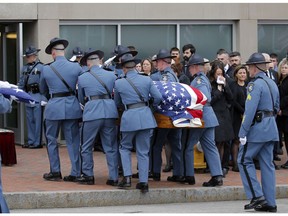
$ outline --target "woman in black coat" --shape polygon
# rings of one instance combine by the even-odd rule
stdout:
[[[224,76],[224,66],[222,62],[217,60],[212,63],[212,67],[209,75],[209,79],[211,83],[212,88],[211,97],[211,105],[215,113],[218,120],[219,124],[215,129],[215,140],[220,156],[222,163],[223,175],[227,174],[229,169],[230,145],[229,143],[234,137],[231,115],[230,110],[233,99],[233,96]]]
[[[280,96],[280,110],[277,117],[277,124],[279,133],[280,141],[281,143],[282,139],[282,134],[284,134],[284,141],[287,154],[288,156],[288,60],[285,58],[280,62],[278,67],[279,79],[279,83],[278,87]],[[285,169],[288,169],[288,161],[285,161],[287,162],[280,166]]]
[[[238,135],[240,128],[243,116],[245,109],[245,103],[247,95],[247,91],[246,88],[247,84],[246,79],[247,81],[248,72],[247,67],[244,65],[240,65],[235,68],[234,75],[234,79],[235,81],[230,84],[230,88],[232,92],[233,96],[232,115],[233,126],[234,132],[234,138],[232,142],[232,146],[231,150],[233,162],[233,166],[232,171],[239,172],[237,161],[239,145],[240,144]]]

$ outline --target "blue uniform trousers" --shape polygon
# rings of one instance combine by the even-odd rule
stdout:
[[[42,108],[40,105],[40,104],[33,107],[30,107],[26,106],[26,120],[27,128],[28,136],[27,134],[28,140],[28,145],[30,145],[37,146],[42,144]]]
[[[93,155],[93,147],[95,139],[98,133],[100,133],[101,142],[106,156],[106,160],[108,168],[109,174],[109,180],[118,180],[118,145],[116,137],[117,133],[115,125],[115,119],[98,119],[96,120],[83,122],[81,130],[81,158],[82,164],[81,169],[81,173],[87,176],[94,176],[94,172],[93,170],[94,166]]]
[[[3,195],[2,188],[2,183],[1,172],[2,174],[1,167],[2,167],[1,164],[1,154],[0,156],[0,213],[10,213],[8,206],[5,199]]]
[[[267,202],[270,206],[275,206],[276,204],[275,198],[276,194],[275,189],[276,182],[275,177],[275,168],[273,162],[273,156],[274,140],[269,142],[262,142],[264,143],[256,142],[258,143],[252,142],[247,142],[246,145],[240,145],[238,156],[238,160],[237,160],[241,178],[243,183],[245,192],[248,199],[251,199],[255,197],[263,196],[266,198]],[[254,158],[258,158],[261,171],[261,186],[257,179],[256,171],[255,166],[253,160]]]
[[[143,182],[148,183],[148,177],[149,161],[150,139],[151,129],[143,129],[145,130],[141,130],[130,132],[121,132],[122,136],[120,147],[119,151],[120,151],[124,174],[124,176],[131,176],[132,174],[131,149],[132,151],[133,143],[132,141],[135,136],[136,146],[136,153],[139,175],[139,182]]]
[[[164,143],[168,140],[170,142],[171,146],[171,153],[173,165],[173,175],[181,176],[183,175],[181,151],[181,138],[182,130],[180,129],[172,129],[160,128],[156,128],[154,132],[154,137],[152,137],[151,156],[152,161],[151,162],[151,171],[153,171],[153,173],[161,173],[162,159],[162,151]]]
[[[70,175],[75,176],[80,176],[80,150],[79,152],[80,145],[80,141],[79,126],[78,119],[55,120],[45,120],[45,125],[47,144],[48,155],[50,163],[50,172],[61,172],[60,165],[59,152],[58,148],[57,139],[59,131],[61,125],[64,134],[67,146],[68,153],[70,158],[71,166],[71,170]]]
[[[222,171],[220,158],[219,153],[214,141],[215,136],[214,127],[210,127],[212,128],[191,128],[189,132],[189,136],[186,148],[184,150],[184,157],[183,161],[184,161],[185,172],[186,176],[194,176],[194,145],[198,143],[198,141],[200,141],[204,154],[210,170],[211,176],[216,176],[223,175]]]

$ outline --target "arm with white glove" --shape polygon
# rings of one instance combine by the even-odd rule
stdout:
[[[239,138],[239,142],[240,140],[241,145],[245,145],[247,142],[247,137],[246,136],[242,138]]]

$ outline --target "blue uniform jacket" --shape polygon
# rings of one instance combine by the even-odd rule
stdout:
[[[215,127],[219,125],[218,121],[213,109],[210,104],[211,100],[211,94],[212,88],[209,80],[206,75],[202,72],[198,72],[196,75],[196,76],[192,81],[190,85],[193,87],[197,88],[199,90],[205,95],[207,99],[207,103],[206,104],[203,108],[203,115],[204,127],[207,128],[211,127]]]
[[[118,118],[118,113],[117,108],[113,99],[104,99],[90,100],[85,104],[85,96],[86,97],[98,95],[104,95],[108,94],[106,90],[102,85],[91,73],[93,73],[97,75],[107,87],[111,95],[113,91],[114,84],[116,79],[116,77],[113,72],[107,71],[98,66],[93,66],[90,71],[83,74],[79,77],[78,86],[78,98],[81,104],[85,105],[84,109],[83,116],[83,121],[89,121],[98,119],[109,118]]]
[[[172,69],[171,67],[168,67],[163,70],[165,71],[159,72],[161,71],[154,72],[156,73],[151,74],[151,76],[150,76],[152,80],[157,81],[166,81],[175,82],[179,82],[179,81],[176,75]],[[165,75],[167,75],[167,80],[165,80]]]
[[[134,131],[152,128],[155,128],[157,125],[154,117],[151,110],[148,106],[130,109],[124,111],[121,120],[120,131]],[[145,101],[148,101],[150,95],[154,100],[153,105],[158,105],[162,99],[162,95],[153,83],[150,77],[139,75],[136,70],[132,70],[127,72],[127,76],[136,87],[141,94]],[[115,97],[114,99],[117,107],[121,107],[121,104],[127,105],[141,102],[140,98],[134,89],[125,78],[121,78],[116,80],[115,85]]]
[[[0,111],[1,115],[3,113],[11,112],[12,107],[11,106],[9,99],[5,98],[1,93],[0,95]]]
[[[52,120],[77,119],[82,117],[82,113],[79,102],[75,94],[71,96],[50,98],[46,106],[45,111],[45,119]],[[51,64],[59,73],[68,84],[73,91],[77,90],[76,89],[76,84],[78,80],[78,76],[82,73],[82,69],[78,63],[71,62],[67,60],[64,56],[58,56],[52,64]],[[41,93],[47,92],[49,89],[49,94],[55,93],[68,92],[69,91],[62,81],[50,67],[49,65],[44,65],[40,85],[40,89]]]
[[[239,133],[239,137],[243,138],[246,136],[248,142],[257,142],[278,141],[279,139],[277,127],[276,122],[274,116],[268,117],[263,118],[261,122],[256,122],[252,127],[252,124],[256,111],[268,111],[279,110],[279,93],[278,88],[274,81],[265,75],[264,72],[259,72],[255,77],[255,79],[248,84],[247,89],[247,96],[245,104],[245,111]],[[270,89],[267,84],[264,80],[268,82]],[[271,94],[273,98],[272,101]]]
[[[33,64],[27,64],[22,67],[20,78],[18,83],[18,87],[23,90],[26,91],[25,86],[25,84],[28,85],[37,83],[40,87],[40,77],[43,70],[43,64],[38,60]],[[40,102],[41,101],[47,101],[47,98],[43,95],[39,93],[33,93],[30,91],[26,92],[36,101]],[[25,103],[26,106],[31,107],[36,106],[36,104]],[[26,72],[30,72],[29,74]],[[36,63],[36,67],[35,65]]]

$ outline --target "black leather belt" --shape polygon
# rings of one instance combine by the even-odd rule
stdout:
[[[53,93],[51,94],[51,98],[62,97],[66,97],[75,95],[75,93],[73,92],[62,92],[60,93]]]
[[[267,117],[271,117],[274,116],[274,112],[272,111],[262,111],[263,115],[263,118]]]
[[[147,102],[141,102],[137,103],[126,105],[125,106],[126,109],[132,109],[142,107],[147,106],[150,104]]]
[[[107,99],[111,99],[110,95],[106,94],[102,95],[96,95],[87,97],[89,98],[89,100]]]

